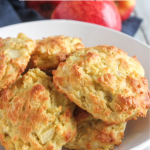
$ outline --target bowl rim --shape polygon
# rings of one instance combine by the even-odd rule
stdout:
[[[67,23],[75,23],[83,25],[93,26],[94,27],[98,27],[104,30],[107,30],[113,32],[117,34],[121,34],[119,35],[124,36],[130,38],[132,40],[134,40],[140,43],[148,48],[150,48],[150,45],[147,44],[139,40],[134,38],[131,36],[120,31],[115,30],[104,26],[92,23],[90,23],[82,21],[73,20],[65,19],[52,19],[48,20],[41,20],[26,22],[18,23],[10,25],[4,26],[5,27],[0,27],[0,30],[7,28],[9,28],[15,26],[19,26],[27,24],[40,23],[55,22],[53,23],[57,22],[56,23],[60,22]]]

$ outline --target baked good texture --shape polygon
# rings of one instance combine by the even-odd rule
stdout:
[[[68,54],[74,51],[79,48],[83,48],[84,46],[79,38],[66,37],[62,35],[61,36],[57,36],[45,38],[42,40],[37,40],[37,47],[36,47],[31,59],[30,63],[29,64],[29,68],[39,68],[44,71],[51,69],[55,69],[58,65],[61,62],[66,60],[67,54]]]
[[[115,125],[108,126],[104,124],[104,122],[98,119],[94,119],[94,117],[90,114],[84,110],[80,110],[80,108],[75,109],[75,111],[78,114],[76,115],[75,116],[77,123],[77,134],[74,139],[66,144],[65,147],[72,149],[79,150],[110,150],[114,149],[115,146],[119,146],[122,142],[121,138],[122,139],[124,135],[124,131],[126,126],[126,123],[122,123]]]
[[[76,123],[72,115],[73,111],[75,107],[75,104],[69,101],[65,96],[60,93],[58,93],[56,89],[53,85],[52,78],[48,76],[44,73],[38,69],[34,69],[36,70],[31,70],[27,72],[24,76],[19,78],[9,89],[6,89],[1,92],[0,101],[0,139],[1,143],[5,148],[7,150],[61,150],[62,146],[72,139],[76,134]]]
[[[97,46],[92,48],[84,48],[81,50],[75,52],[68,57],[65,62],[60,63],[57,69],[53,71],[53,81],[55,86],[60,92],[65,94],[69,99],[78,105],[78,106],[92,114],[96,119],[100,119],[109,125],[113,124],[117,124],[121,122],[125,122],[131,119],[136,119],[136,117],[142,117],[146,116],[147,111],[150,106],[150,95],[148,87],[148,82],[144,75],[144,70],[141,65],[136,58],[136,56],[130,58],[124,51],[113,46]]]
[[[18,34],[17,38],[8,38],[4,39],[0,38],[0,91],[6,88],[13,83],[24,70],[25,70],[30,58],[30,56],[32,53],[35,47],[36,42],[27,37],[25,34],[21,33],[19,34]]]

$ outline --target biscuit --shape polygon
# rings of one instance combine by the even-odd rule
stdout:
[[[8,38],[4,39],[0,38],[0,91],[6,88],[13,83],[24,70],[25,70],[30,58],[30,56],[32,53],[35,47],[36,42],[28,38],[25,34],[21,33],[19,34],[18,34],[17,38]]]
[[[107,126],[105,125],[103,121],[95,119],[94,118],[91,114],[87,113],[85,110],[81,110],[78,108],[74,110],[76,111],[74,112],[79,111],[75,116],[77,123],[77,134],[73,140],[69,142],[65,145],[66,148],[82,150],[88,150],[86,149],[93,150],[110,150],[114,149],[115,146],[119,146],[122,142],[121,138],[122,139],[124,135],[124,131],[126,126],[126,123],[121,123],[117,125]]]
[[[57,67],[60,62],[65,61],[67,54],[68,54],[74,51],[79,48],[83,48],[84,46],[81,41],[80,39],[76,38],[67,37],[63,36],[56,36],[52,37],[45,38],[42,40],[37,40],[37,47],[36,47],[29,64],[29,68],[39,68],[44,71],[51,69],[53,69]]]
[[[150,95],[148,87],[148,82],[144,75],[144,70],[139,62],[137,61],[136,56],[130,58],[124,51],[113,46],[97,46],[92,48],[84,48],[77,51],[72,54],[67,58],[65,62],[60,63],[57,69],[53,71],[53,81],[55,86],[60,92],[65,94],[70,100],[83,109],[86,110],[96,118],[102,120],[109,125],[113,124],[117,124],[121,122],[125,122],[131,119],[136,119],[136,117],[142,117],[146,116],[147,111],[150,106]]]
[[[44,73],[38,69],[28,71],[24,76],[19,78],[9,89],[6,89],[1,92],[0,101],[0,139],[1,143],[5,148],[7,150],[61,150],[62,146],[72,139],[76,134],[76,123],[72,115],[73,111],[75,107],[75,104],[69,101],[65,96],[60,93],[58,93],[52,82],[52,78],[48,76]]]

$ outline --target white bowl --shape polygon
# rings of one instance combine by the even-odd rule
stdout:
[[[23,23],[6,27],[0,28],[0,37],[4,38],[9,37],[16,37],[18,33],[22,32],[23,33],[27,34],[30,38],[36,39],[40,39],[44,37],[52,36],[57,35],[62,35],[81,38],[85,46],[88,47],[100,45],[113,45],[124,50],[126,52],[131,56],[137,55],[138,60],[140,61],[144,68],[145,69],[146,77],[149,81],[150,83],[150,72],[149,74],[150,66],[150,47],[139,41],[135,39],[120,32],[110,29],[97,25],[77,21],[61,20],[49,20],[45,21],[38,21],[26,23]],[[128,122],[122,144],[115,150],[142,150],[147,147],[150,146],[150,110],[145,118],[140,118],[136,121],[132,120]],[[4,150],[2,146],[1,145],[0,150]]]

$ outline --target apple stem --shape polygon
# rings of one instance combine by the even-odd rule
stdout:
[[[116,0],[115,3],[118,7],[119,5],[119,4]]]

